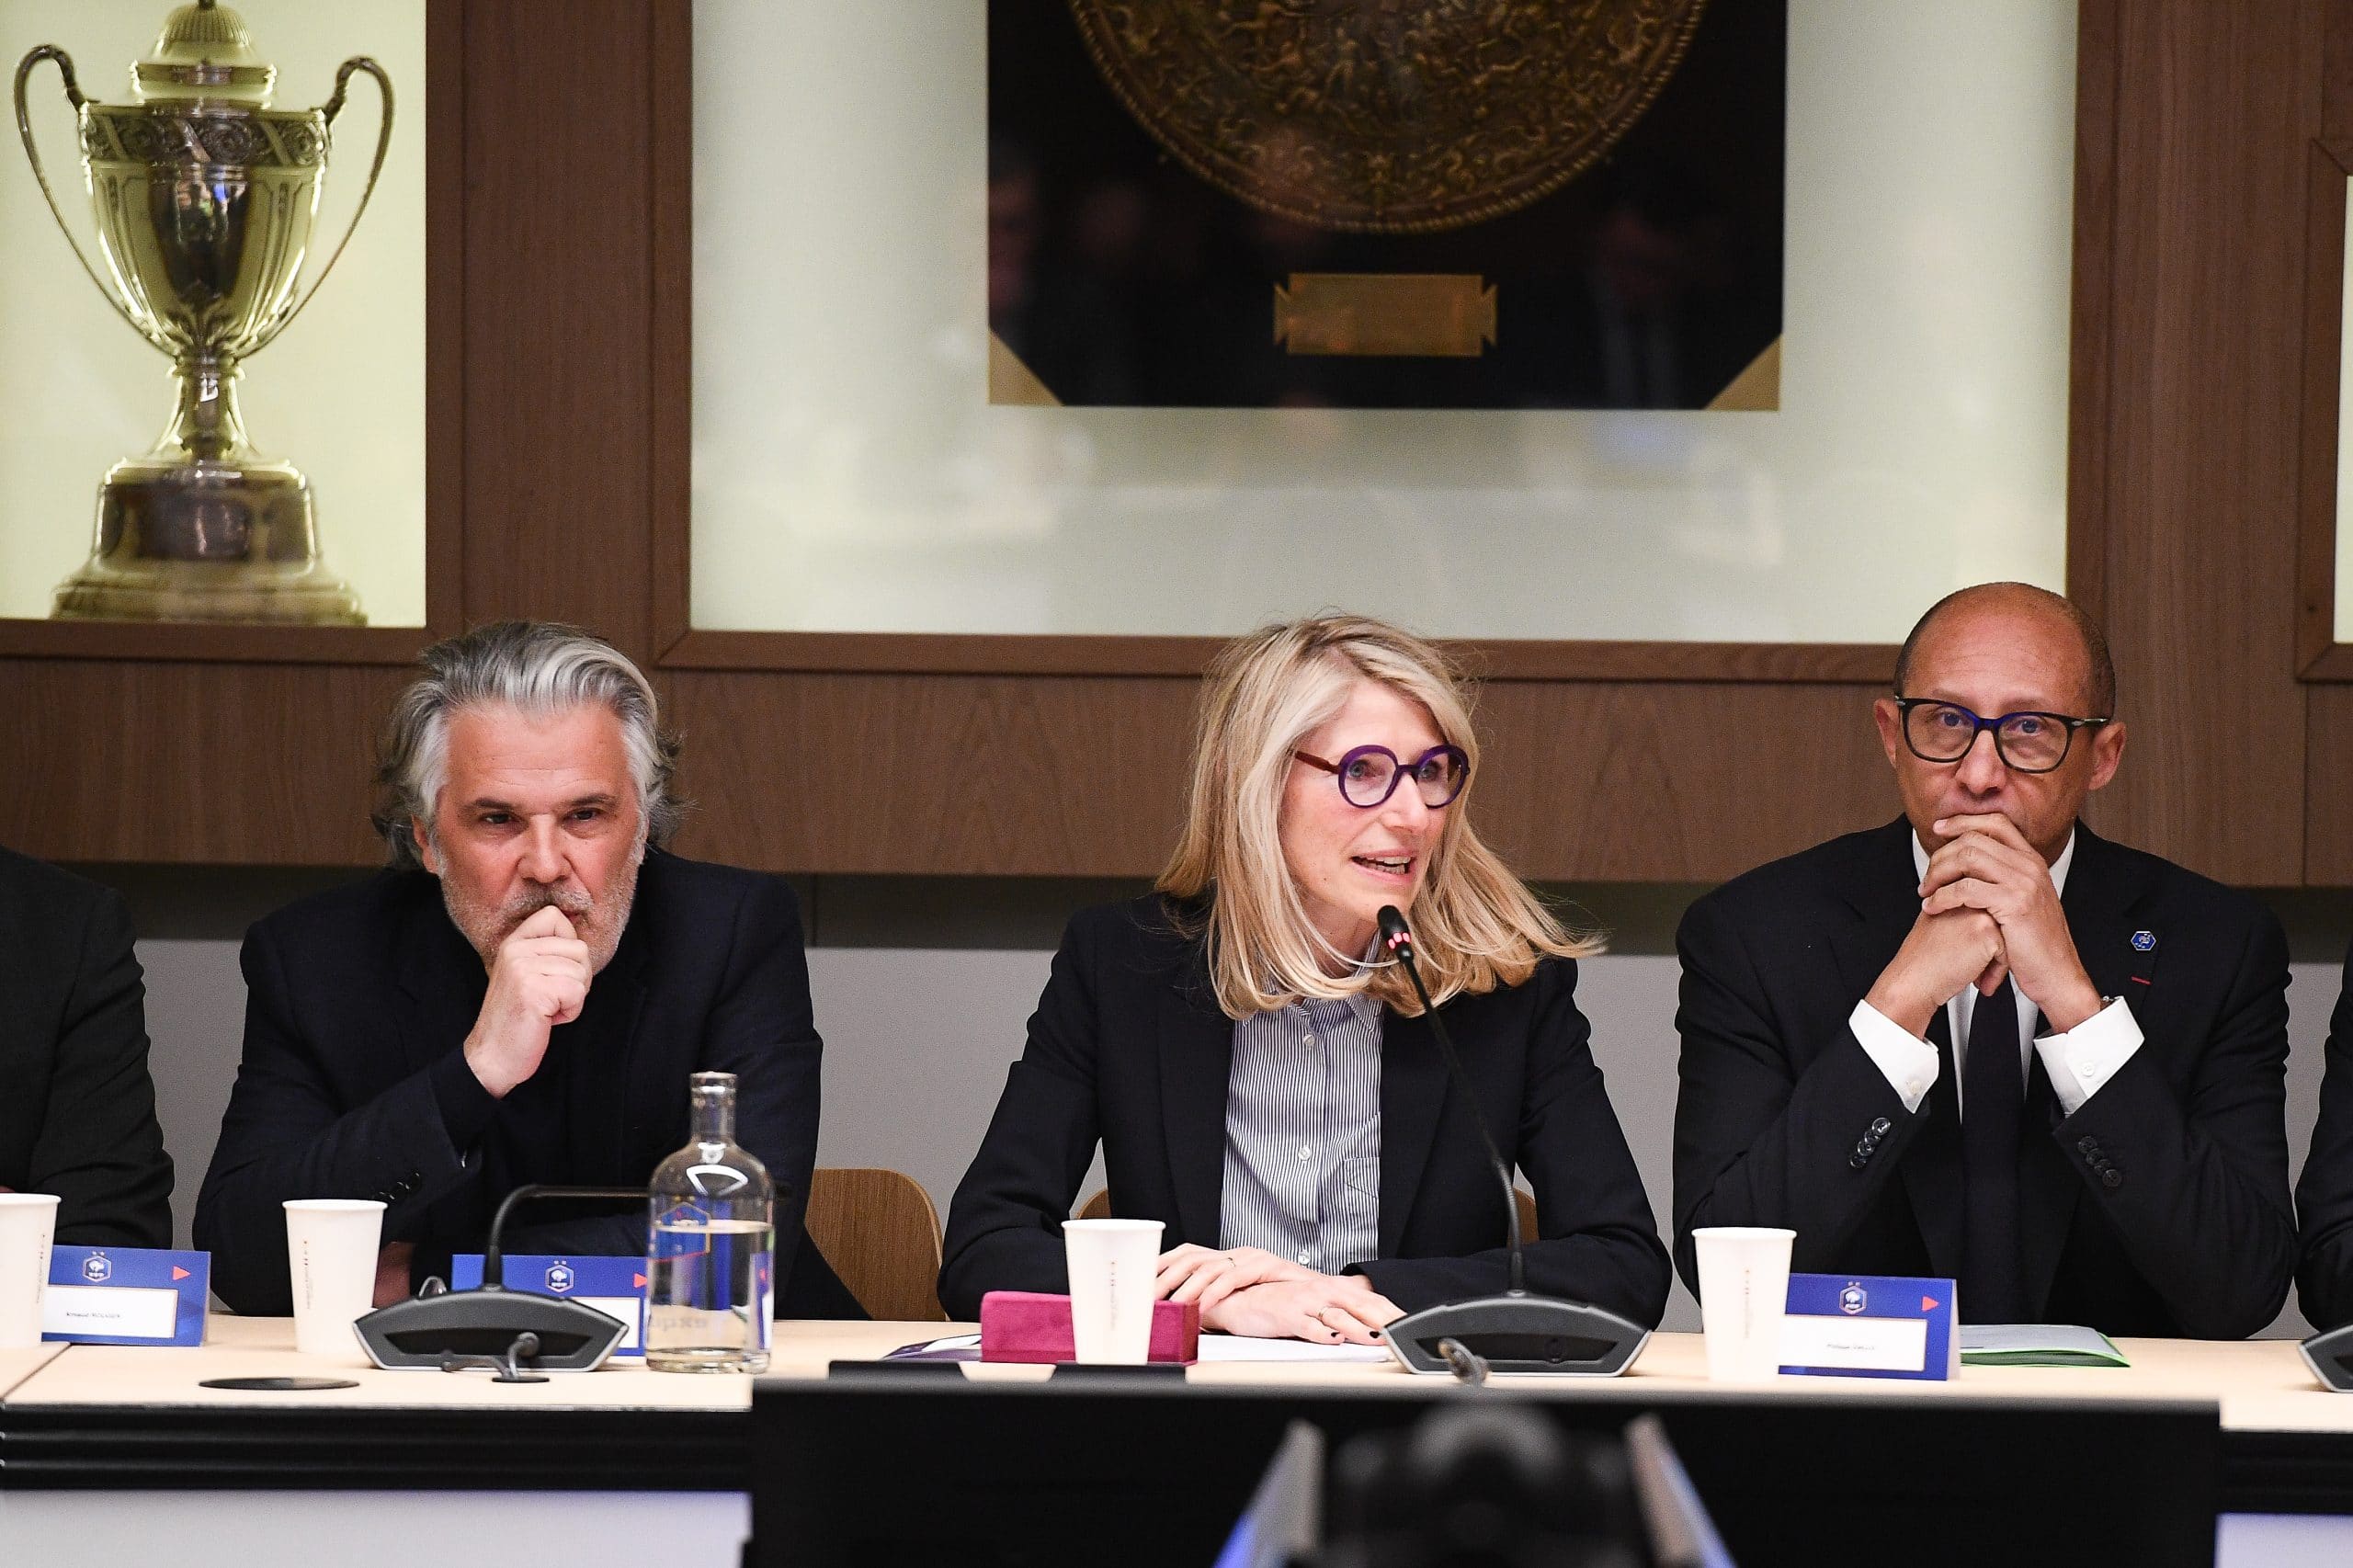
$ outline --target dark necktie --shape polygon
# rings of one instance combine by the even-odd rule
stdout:
[[[1964,1176],[1964,1246],[1959,1294],[1961,1316],[1972,1324],[2020,1322],[2027,1313],[2019,1258],[2018,1170],[2024,1095],[2016,992],[2007,976],[1995,993],[1976,999],[1962,1072],[1961,1137]]]

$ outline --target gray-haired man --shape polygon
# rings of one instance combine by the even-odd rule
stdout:
[[[378,778],[391,868],[364,882],[305,900],[256,925],[242,953],[249,996],[243,1062],[195,1219],[196,1244],[213,1252],[213,1288],[240,1312],[290,1311],[282,1201],[300,1197],[375,1197],[388,1203],[377,1295],[381,1305],[482,1243],[493,1208],[524,1182],[637,1185],[688,1136],[688,1074],[711,1069],[739,1076],[737,1138],[767,1165],[779,1187],[776,1285],[780,1316],[857,1315],[855,1304],[800,1232],[819,1126],[819,1062],[796,899],[781,879],[681,859],[663,848],[679,816],[670,788],[676,744],[660,732],[654,694],[628,658],[576,628],[506,621],[434,645],[386,724]],[[608,1210],[518,1224],[505,1240],[510,1251],[631,1256],[643,1248],[642,1210]]]

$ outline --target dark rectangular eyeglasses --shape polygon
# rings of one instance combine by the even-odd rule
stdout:
[[[1993,718],[1983,717],[1954,702],[1895,695],[1906,745],[1915,756],[1936,764],[1957,763],[1968,754],[1980,732],[1992,731],[1997,755],[2008,767],[2022,773],[2045,773],[2059,767],[2068,756],[2076,731],[2099,728],[2112,722],[2110,718],[2086,718],[2037,710],[2018,710]]]

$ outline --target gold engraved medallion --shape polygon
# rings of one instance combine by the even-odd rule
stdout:
[[[1643,114],[1681,60],[1705,0],[1069,0],[1100,74],[1136,119],[1189,170],[1252,206],[1323,229],[1379,233],[1427,233],[1479,223],[1548,196],[1593,164]]]

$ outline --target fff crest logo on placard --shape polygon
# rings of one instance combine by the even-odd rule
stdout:
[[[1868,1308],[1868,1294],[1859,1282],[1849,1282],[1839,1294],[1838,1304],[1840,1311],[1847,1315],[1859,1315]]]
[[[558,1262],[551,1265],[546,1271],[545,1279],[546,1286],[549,1290],[559,1295],[569,1292],[575,1284],[574,1271],[568,1264]]]
[[[80,1270],[86,1280],[94,1284],[103,1283],[110,1278],[112,1271],[111,1262],[103,1253],[92,1255],[85,1259]]]

